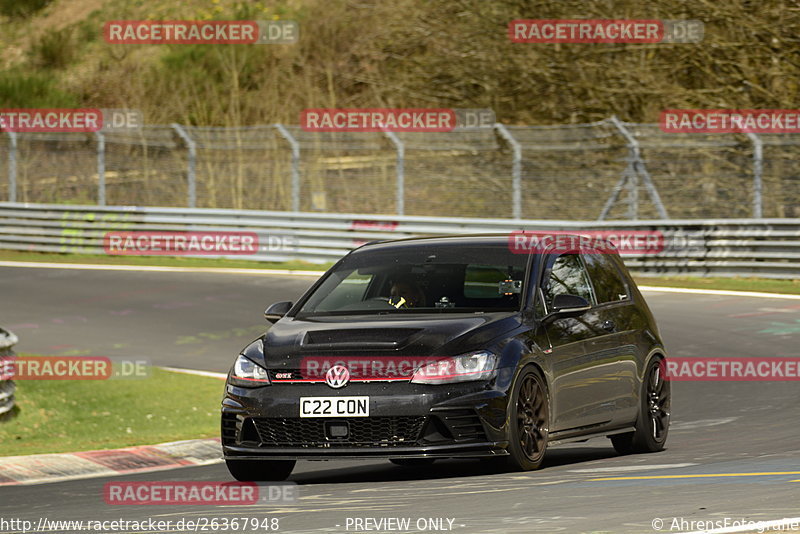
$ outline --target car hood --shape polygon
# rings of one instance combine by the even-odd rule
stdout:
[[[304,358],[312,356],[368,356],[377,358],[397,356],[410,357],[429,357],[453,355],[483,348],[500,336],[520,326],[519,314],[514,312],[462,315],[422,314],[411,317],[361,316],[311,318],[299,320],[287,317],[275,323],[264,336],[264,354],[266,366],[272,369],[299,369]]]

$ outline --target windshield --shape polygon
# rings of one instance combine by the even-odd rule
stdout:
[[[492,311],[514,311],[519,309],[525,285],[527,255],[511,253],[506,246],[444,246],[438,245],[397,248],[372,252],[363,251],[352,254],[339,264],[309,297],[298,312],[297,317],[343,314],[428,313],[456,313]]]

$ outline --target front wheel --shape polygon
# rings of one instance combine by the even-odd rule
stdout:
[[[548,392],[543,378],[537,370],[530,368],[523,371],[515,386],[510,400],[509,437],[508,455],[505,459],[506,467],[518,471],[525,471],[538,469],[542,463],[547,446],[549,427],[549,401]]]
[[[670,419],[671,390],[669,381],[663,377],[663,360],[655,357],[648,365],[645,375],[640,402],[640,410],[634,432],[609,436],[617,453],[623,454],[657,452],[664,449],[669,429]]]
[[[231,475],[238,481],[282,481],[287,479],[290,475],[296,464],[296,460],[232,460],[226,459],[226,465]]]

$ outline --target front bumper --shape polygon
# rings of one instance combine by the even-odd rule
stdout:
[[[227,384],[222,409],[222,443],[225,459],[307,459],[318,460],[344,458],[434,458],[499,456],[506,454],[506,393],[494,387],[493,383],[483,382],[443,385],[419,385],[406,382],[380,383],[352,383],[339,391],[322,384],[275,384],[259,388],[241,388]],[[299,418],[299,400],[300,396],[370,396],[370,417],[316,418]],[[348,428],[347,438],[332,438],[328,430],[329,423]]]
[[[507,442],[500,442],[490,443],[483,443],[421,447],[394,447],[390,449],[370,448],[348,448],[322,449],[294,448],[254,448],[231,446],[223,446],[225,459],[258,460],[262,459],[285,460],[324,460],[347,459],[390,458],[471,458],[503,456],[508,454],[506,450]]]

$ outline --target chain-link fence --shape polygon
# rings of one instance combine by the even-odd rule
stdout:
[[[800,151],[800,134],[666,134],[655,124],[624,123],[613,117],[596,123],[546,126],[496,126],[489,128],[461,128],[445,133],[377,133],[307,132],[296,126],[270,125],[230,128],[169,125],[90,133],[0,133],[0,199],[18,202],[223,208],[313,212],[578,220],[605,219],[759,218],[800,216],[800,172],[794,162]]]

